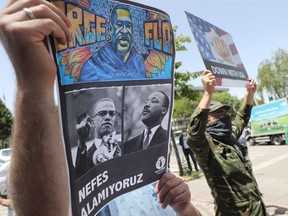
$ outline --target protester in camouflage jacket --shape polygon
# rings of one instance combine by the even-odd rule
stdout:
[[[244,100],[244,103],[237,113],[233,123],[228,112],[230,106],[212,100],[212,96],[215,91],[216,78],[210,71],[205,70],[203,74],[202,81],[204,88],[204,94],[198,106],[192,116],[190,126],[188,129],[189,136],[187,142],[197,157],[199,165],[204,173],[215,202],[215,210],[217,216],[265,216],[267,215],[262,198],[252,171],[252,165],[247,153],[247,147],[242,145],[237,141],[249,120],[253,102],[254,95],[256,91],[257,86],[253,79],[250,80]]]

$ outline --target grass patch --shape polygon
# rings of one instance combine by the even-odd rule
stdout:
[[[201,171],[197,171],[193,170],[191,173],[190,171],[187,164],[185,157],[183,155],[182,160],[182,166],[184,174],[183,174],[182,178],[183,178],[185,182],[195,179],[199,178],[203,176],[203,173]],[[199,169],[199,164],[198,167]]]
[[[199,178],[203,176],[203,173],[199,171],[192,171],[192,173],[188,172],[185,172],[183,176],[181,177],[183,178],[185,182]]]

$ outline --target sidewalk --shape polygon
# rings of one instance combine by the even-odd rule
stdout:
[[[215,214],[213,200],[211,193],[204,176],[203,176],[198,179],[192,180],[187,182],[192,195],[191,199],[194,206],[201,212],[203,216],[214,216]],[[288,216],[288,204],[287,202],[287,206],[280,206],[269,202],[269,199],[267,203],[267,201],[265,201],[267,211],[270,215],[271,216]],[[265,190],[263,193],[265,194]]]
[[[277,154],[281,155],[280,152],[283,152],[282,156],[277,156],[276,159],[272,158],[271,157],[268,161],[266,156],[267,152],[260,153],[260,147],[250,148],[250,156],[254,161],[254,173],[258,183],[260,190],[264,196],[264,200],[266,207],[268,213],[272,216],[288,216],[288,200],[287,177],[287,172],[283,171],[287,169],[287,164],[284,159],[281,163],[276,163],[278,159],[286,157],[287,152],[287,148],[283,147],[275,148],[267,146],[266,149],[271,150],[278,152]],[[203,174],[199,179],[192,180],[187,182],[192,195],[191,199],[193,203],[199,210],[203,216],[213,216],[215,215],[213,202],[213,198],[205,178]],[[174,152],[172,151],[170,162],[170,168],[171,172],[175,173],[179,173],[179,170]],[[265,170],[265,168],[268,164],[271,167],[272,171]],[[181,153],[182,151],[178,145],[178,150],[182,157],[181,160],[185,160]],[[270,159],[270,163],[268,163]]]
[[[203,216],[213,216],[215,215],[212,195],[210,194],[210,190],[206,182],[206,180],[204,176],[203,176],[198,179],[192,180],[187,182],[188,185],[192,195],[191,199],[194,206],[201,212]],[[268,213],[272,216],[288,216],[288,206],[280,206],[269,202],[269,199],[268,202],[265,202],[267,209]],[[7,208],[0,206],[0,216],[7,216]],[[263,193],[265,194],[265,190]]]
[[[207,184],[204,176],[203,176],[198,179],[195,179],[187,182],[189,186],[189,188],[191,192],[192,197],[191,198],[193,205],[201,212],[203,216],[214,216],[215,214],[213,200],[213,198],[210,192],[210,189]]]

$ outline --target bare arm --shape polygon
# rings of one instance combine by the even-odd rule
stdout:
[[[10,58],[16,73],[17,87],[16,110],[14,121],[13,141],[12,143],[13,151],[9,174],[10,178],[11,196],[15,209],[17,215],[37,215],[48,216],[55,215],[64,216],[69,214],[69,196],[68,179],[65,159],[64,147],[61,138],[59,125],[55,106],[53,89],[56,69],[54,62],[49,53],[44,42],[46,37],[51,34],[57,38],[58,42],[64,44],[70,39],[67,27],[70,23],[59,10],[46,1],[42,0],[28,1],[24,1],[10,0],[8,4],[4,9],[0,11],[0,38]],[[32,11],[36,18],[31,20],[23,10],[24,6]]]
[[[254,100],[254,96],[257,90],[257,84],[255,80],[251,78],[249,78],[249,83],[246,87],[246,91],[247,91],[245,96],[244,99],[244,103],[247,105],[253,105]]]
[[[204,91],[203,95],[198,106],[199,108],[204,109],[209,109],[210,104],[212,99],[212,96],[215,91],[215,88],[216,78],[212,73],[211,71],[207,70],[206,69],[203,73],[201,80],[203,85]]]
[[[13,155],[11,163],[10,178],[11,192],[11,196],[14,203],[17,215],[68,215],[68,206],[69,202],[68,189],[68,181],[66,165],[64,158],[64,149],[61,141],[60,130],[54,101],[52,97],[41,93],[25,92],[18,90],[17,97],[15,120],[13,139]]]

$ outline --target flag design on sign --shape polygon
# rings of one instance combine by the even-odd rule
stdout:
[[[230,34],[208,22],[198,17],[186,12],[187,19],[191,28],[199,50],[203,59],[224,64],[233,66],[241,69],[245,69],[232,38]]]

